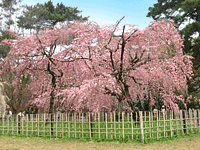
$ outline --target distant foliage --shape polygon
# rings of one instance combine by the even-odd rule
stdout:
[[[32,6],[28,6],[27,4],[25,7],[24,5],[25,9],[20,17],[18,17],[18,27],[24,28],[27,29],[38,29],[45,28],[51,26],[56,26],[54,25],[58,22],[62,22],[66,20],[78,20],[87,21],[89,17],[82,17],[82,15],[78,15],[83,11],[78,10],[78,8],[76,7],[71,7],[65,6],[62,2],[56,4],[58,5],[54,6],[52,1],[51,0],[47,2],[46,2],[43,4],[37,3],[36,5]]]

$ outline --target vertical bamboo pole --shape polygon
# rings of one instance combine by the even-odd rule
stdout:
[[[17,120],[16,118],[17,121],[17,136],[19,133],[19,129],[18,125],[19,121],[18,119],[18,115],[16,115]]]
[[[174,112],[175,117],[174,115],[176,122],[176,136],[178,136],[178,123],[177,116],[177,112]]]
[[[148,122],[149,132],[149,136],[151,140],[152,127],[151,126],[151,111],[149,111],[148,116]]]
[[[126,113],[122,112],[122,136],[124,140],[124,114]]]
[[[81,120],[81,113],[78,113],[78,137],[81,137],[81,127],[80,129],[81,124],[80,126]]]
[[[100,113],[98,111],[98,127],[99,139],[101,138],[100,129]]]
[[[141,134],[141,142],[144,143],[144,135],[143,122],[143,116],[142,111],[139,111],[140,124]]]
[[[57,139],[58,135],[58,123],[57,125],[58,119],[58,114],[57,111],[54,115],[54,123],[55,129],[54,127],[55,131],[55,136]]]
[[[119,128],[117,129],[119,129],[123,128],[122,127],[120,122],[121,116],[120,112],[118,112],[118,123],[117,121],[118,125]],[[121,130],[120,131],[119,138],[121,138]]]
[[[28,118],[28,114],[26,114],[26,138],[28,135],[28,125],[29,119]]]
[[[192,125],[192,112],[190,108],[189,110],[189,114],[190,124],[191,134],[193,132]]]
[[[164,125],[163,123],[164,129],[164,138],[166,135],[166,128],[165,115],[165,109],[163,112],[163,121]]]
[[[75,127],[74,131],[74,135],[75,133],[74,137],[76,138],[76,111],[74,114],[74,124],[75,122],[74,129]]]
[[[49,116],[49,122],[50,126],[49,129],[50,139],[52,134],[52,128],[51,130],[52,124],[52,119],[51,119],[53,114],[48,114]]]
[[[40,115],[38,113],[38,138],[40,135],[40,124],[39,126],[40,122]]]
[[[183,112],[183,128],[184,134],[187,134],[187,118],[185,110]]]
[[[146,127],[146,119],[147,121],[146,115],[146,111],[143,111],[144,115],[143,118],[144,116],[143,123],[143,128],[145,129]],[[146,130],[144,130],[143,131],[145,136],[145,134]]]
[[[183,135],[184,133],[183,120],[183,112],[184,111],[180,110],[180,115],[181,127],[181,131]]]
[[[114,137],[116,140],[116,112],[114,110],[114,119],[113,117],[114,125]]]
[[[37,115],[39,114],[36,114],[36,117],[35,122],[36,126],[35,133],[36,131],[36,136],[38,136],[38,119],[37,121],[38,117]]]
[[[188,128],[187,123],[188,125],[187,121],[188,123],[188,117],[187,110],[184,111],[185,117],[185,133],[188,134]]]
[[[172,111],[170,109],[170,135],[172,139],[173,133],[173,128],[172,125],[173,127],[172,122]]]
[[[108,122],[107,118],[108,120],[107,113],[105,113],[106,125],[106,139],[108,139],[108,127],[107,120]]]
[[[154,115],[152,111],[151,112],[151,138],[153,135],[153,130],[154,126],[153,128],[154,119]]]
[[[159,110],[156,114],[156,130],[157,128],[156,134],[157,136],[156,137],[158,141],[159,129],[159,121],[158,123],[159,119],[158,121],[159,118],[158,113],[159,115]]]
[[[83,127],[84,129],[83,122],[84,117],[82,112],[82,121],[81,119],[82,123],[82,138],[84,138],[84,134],[83,131],[84,133]]]
[[[198,111],[194,110],[194,127],[195,133],[197,130],[197,112]]]
[[[131,131],[132,139],[133,141],[133,113],[131,111],[131,129],[132,133]]]
[[[44,115],[44,136],[46,136],[46,124],[48,124],[48,121],[47,123],[48,119],[48,115],[46,116],[45,112]]]
[[[91,140],[92,136],[91,133],[92,135],[91,130],[91,126],[90,113],[88,113],[89,123],[89,135]]]
[[[147,112],[146,111],[142,111],[144,112],[144,117],[145,117],[144,121],[142,122],[146,121],[145,122],[148,120],[147,119]],[[144,125],[144,123],[143,123],[144,127],[146,127],[146,125]]]
[[[43,132],[45,138],[46,135],[46,131],[45,133],[46,129],[46,116],[44,112],[43,114],[43,120],[44,132],[43,130],[44,134]]]
[[[7,134],[9,134],[10,128],[10,123],[9,118],[5,119],[7,120]]]
[[[33,114],[31,114],[31,125],[32,137],[33,135]]]
[[[127,119],[126,123],[128,124],[127,129],[129,131],[125,132],[125,134],[128,133],[127,135],[129,139],[130,135],[129,136],[130,131],[130,124],[129,117],[129,113],[127,113],[127,115],[125,119],[125,121],[127,117]]]
[[[68,134],[68,115],[69,114],[65,113],[65,135],[67,138]],[[68,136],[68,138],[69,138],[69,137]]]
[[[20,118],[21,124],[21,133],[23,136],[24,132],[24,116],[21,116],[21,120]]]
[[[74,113],[75,112],[71,113],[71,123],[70,130],[72,136],[73,134],[72,138],[73,137],[75,132],[73,131],[75,131],[74,128]]]
[[[110,113],[110,121],[111,127],[110,132],[110,136],[113,140],[113,117],[111,111]]]
[[[64,136],[64,124],[63,119],[64,121],[63,112],[61,115],[61,126],[62,132],[61,130],[62,134],[62,139]]]
[[[96,120],[97,116],[97,113],[95,113],[94,116],[94,121],[97,122],[97,118]]]
[[[139,122],[138,121],[138,117],[139,113],[138,115],[139,111],[138,113],[136,111],[136,118],[135,123],[136,121],[135,125],[136,125],[137,136],[137,138],[140,133],[139,132],[139,127],[141,126],[138,127]]]
[[[197,120],[198,132],[200,132],[200,127],[199,123],[200,117],[199,108],[197,111]]]
[[[70,138],[70,113],[68,113],[68,138]]]
[[[12,118],[11,122],[12,126],[11,124],[12,128],[12,136],[14,133],[14,124],[15,116],[13,115],[11,116]]]
[[[40,135],[38,133],[38,114],[36,114],[36,118],[35,122],[36,126],[36,136]]]

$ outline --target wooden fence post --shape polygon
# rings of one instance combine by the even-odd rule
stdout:
[[[99,137],[98,135],[99,139],[101,138],[100,129],[100,113],[98,111],[98,129]]]
[[[28,136],[28,129],[29,131],[28,127],[29,117],[27,113],[26,115],[26,136]],[[44,136],[45,136],[45,135],[44,134]]]
[[[163,120],[164,132],[164,138],[166,135],[166,126],[165,117],[166,113],[164,109],[162,113],[163,113]]]
[[[39,125],[40,121],[40,117],[38,113],[37,127],[38,129],[38,136],[39,138],[40,128],[39,126],[41,125]]]
[[[195,132],[197,132],[197,110],[194,110],[194,122]]]
[[[90,140],[92,138],[92,134],[91,123],[90,113],[88,113],[89,126],[89,128]]]
[[[45,130],[46,132],[46,117],[44,112],[43,116],[43,120],[44,124],[43,122],[44,130],[43,132],[45,133],[43,133],[45,138],[46,133]]]
[[[110,136],[112,140],[113,138],[113,116],[111,111],[110,114],[110,122],[111,126],[110,131]]]
[[[107,125],[108,120],[107,111],[105,114],[106,127],[106,139],[108,139],[108,123]]]
[[[124,112],[122,112],[122,137],[124,140]]]
[[[173,135],[172,122],[172,111],[170,109],[170,134],[171,138]]]
[[[141,132],[141,142],[144,143],[144,135],[143,122],[143,112],[141,111],[139,111],[140,124]]]
[[[131,131],[132,135],[132,141],[133,139],[133,113],[131,111],[131,129],[132,133]]]
[[[113,120],[114,122],[114,137],[116,140],[116,112],[114,110],[114,116],[113,114],[114,118]]]
[[[199,108],[197,111],[197,122],[198,132],[200,132],[199,119],[200,119]]]
[[[190,124],[190,128],[192,134],[193,132],[193,130],[192,123],[193,125],[192,120],[192,111],[193,110],[189,109],[189,114]]]
[[[51,137],[53,135],[54,131],[54,117],[53,113],[51,114],[49,115],[51,115],[50,119],[50,123],[51,129],[50,127],[51,131]]]
[[[184,134],[187,134],[187,127],[186,122],[187,124],[186,118],[187,120],[186,111],[184,109],[183,114],[183,124]]]
[[[68,137],[69,139],[71,135],[70,134],[70,113],[67,114],[68,124],[68,129],[67,127],[68,131]]]
[[[20,126],[20,119],[21,121],[20,115],[17,115],[17,119],[18,123],[17,121],[18,127],[18,134],[20,134],[21,127]]]
[[[158,141],[159,135],[159,110],[156,114],[156,138]]]
[[[184,111],[180,110],[180,115],[181,127],[182,134],[184,134],[183,121],[183,112]]]
[[[77,115],[75,111],[74,116],[74,136],[76,139],[76,120],[77,116],[76,118]]]

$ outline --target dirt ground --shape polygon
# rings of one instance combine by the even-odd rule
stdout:
[[[38,138],[28,138],[10,137],[6,137],[0,136],[0,150],[106,150],[137,150],[159,150],[157,149],[164,150],[199,150],[200,148],[200,136],[196,137],[188,137],[176,140],[163,142],[158,142],[151,144],[124,143],[110,142],[104,142],[96,143],[98,142],[93,142],[67,141],[62,142],[64,141],[49,140]]]

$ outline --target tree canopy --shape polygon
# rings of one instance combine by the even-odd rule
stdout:
[[[10,72],[14,74],[15,78],[12,78],[12,86],[17,89],[19,85],[22,85],[23,77],[29,75],[30,79],[26,87],[30,90],[31,96],[28,102],[23,104],[29,108],[34,106],[45,112],[53,112],[58,108],[64,111],[71,112],[84,112],[88,111],[93,112],[97,112],[104,108],[110,111],[120,111],[125,110],[134,111],[138,106],[138,102],[142,106],[139,110],[151,110],[159,107],[158,102],[160,102],[170,110],[178,110],[180,106],[187,107],[186,104],[190,97],[187,92],[188,87],[187,84],[191,80],[193,75],[191,57],[187,55],[183,55],[182,49],[183,41],[172,20],[159,20],[154,22],[147,28],[143,31],[139,31],[135,26],[128,26],[129,30],[126,31],[127,26],[124,24],[122,32],[117,27],[120,21],[115,25],[102,27],[90,22],[81,22],[77,21],[73,24],[68,24],[64,27],[46,30],[41,32],[37,35],[31,35],[23,37],[16,36],[16,40],[4,40],[1,44],[11,44],[12,48],[8,55],[1,63],[0,73],[3,81],[6,74]],[[148,106],[143,107],[145,102],[148,102]],[[119,35],[114,34],[116,31],[120,31]]]
[[[183,47],[184,52],[188,54],[193,56],[194,72],[195,76],[194,77],[194,81],[190,86],[189,90],[198,100],[200,97],[200,86],[199,82],[200,74],[200,49],[199,51],[200,45],[200,0],[158,0],[158,1],[153,7],[149,7],[149,12],[146,17],[151,17],[155,20],[162,18],[173,19],[177,25],[177,28],[179,28],[183,38],[184,38],[184,49]]]

